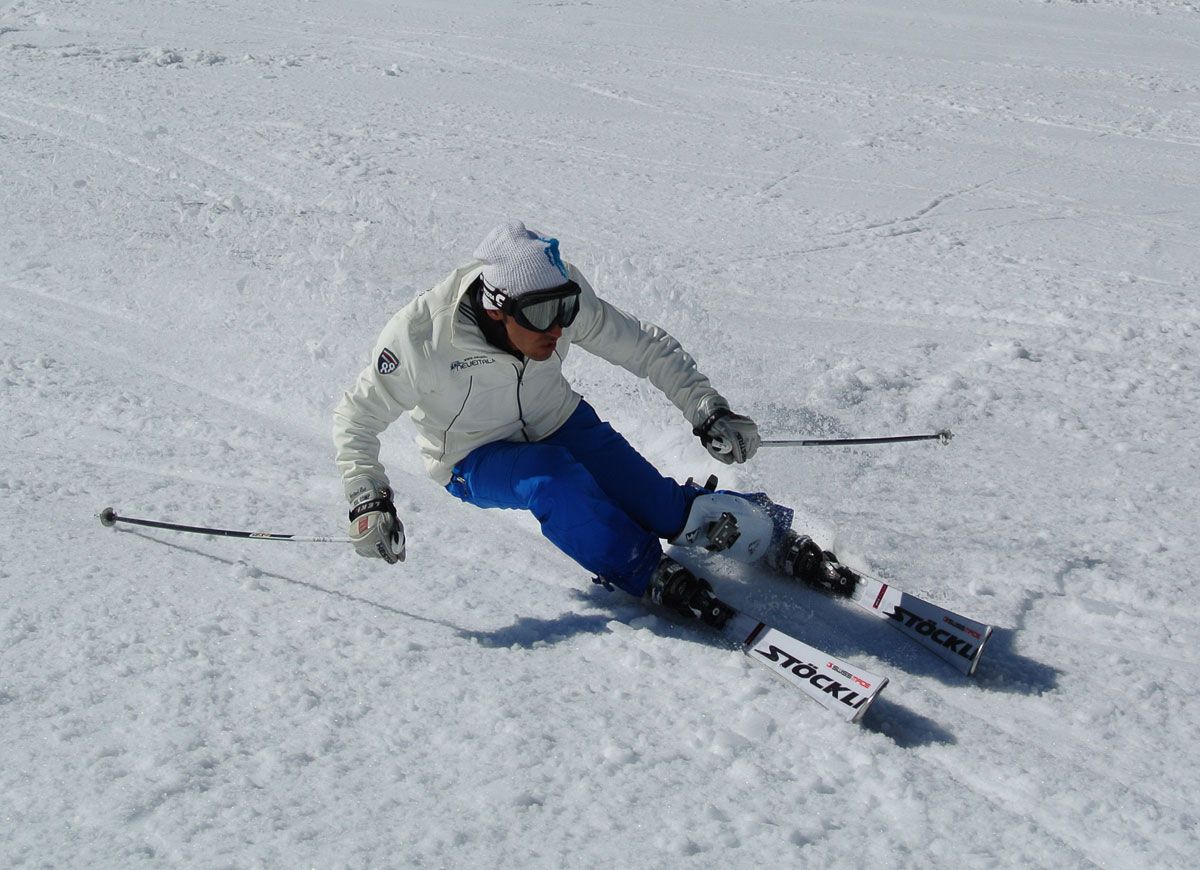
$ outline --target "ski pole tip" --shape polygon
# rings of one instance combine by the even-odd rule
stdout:
[[[111,507],[107,507],[100,512],[99,517],[101,524],[106,527],[114,527],[117,521],[117,515],[115,509]]]
[[[940,444],[944,445],[948,444],[954,436],[951,430],[945,429],[936,433]]]

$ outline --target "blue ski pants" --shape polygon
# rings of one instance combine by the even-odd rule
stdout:
[[[527,509],[536,517],[546,538],[587,570],[636,596],[642,595],[663,552],[660,540],[680,533],[692,501],[702,489],[683,485],[661,474],[583,400],[576,410],[554,434],[538,442],[493,442],[475,449],[454,467],[447,490],[459,499],[482,508]]]

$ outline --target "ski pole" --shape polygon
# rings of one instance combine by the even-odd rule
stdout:
[[[314,536],[234,530],[184,525],[161,521],[119,516],[113,507],[107,507],[98,514],[101,524],[107,527],[113,527],[117,522],[189,533],[263,540],[317,543],[351,543],[350,539],[346,537]]]
[[[924,434],[859,438],[847,438],[783,440],[765,439],[761,441],[761,446],[837,446],[861,444],[876,444],[936,440],[943,444],[947,444],[953,437],[953,433],[949,430],[942,430],[936,433]]]
[[[891,443],[936,440],[945,445],[954,437],[950,430],[941,430],[934,433],[925,434],[856,438],[810,439],[765,439],[760,442],[761,447],[796,446],[838,446]],[[718,453],[730,453],[733,447],[721,439],[714,439],[713,444]]]

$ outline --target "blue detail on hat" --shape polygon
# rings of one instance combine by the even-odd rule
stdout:
[[[565,280],[569,280],[569,273],[559,253],[559,240],[555,238],[547,237],[534,234],[536,238],[545,243],[544,253],[549,261],[560,273]]]

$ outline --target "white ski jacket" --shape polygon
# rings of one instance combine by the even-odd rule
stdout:
[[[581,399],[563,375],[562,364],[572,343],[655,384],[696,427],[716,409],[728,406],[677,341],[657,326],[641,322],[601,299],[575,267],[568,265],[570,275],[581,287],[580,311],[571,326],[565,329],[554,354],[547,361],[522,360],[491,345],[476,324],[465,295],[484,265],[477,261],[456,269],[443,281],[402,308],[383,329],[372,355],[372,361],[335,409],[333,434],[339,469],[346,483],[364,475],[380,486],[389,484],[379,457],[381,431],[407,411],[417,430],[416,441],[430,477],[442,486],[451,480],[453,466],[477,447],[495,441],[538,441],[551,435],[572,415]]]

